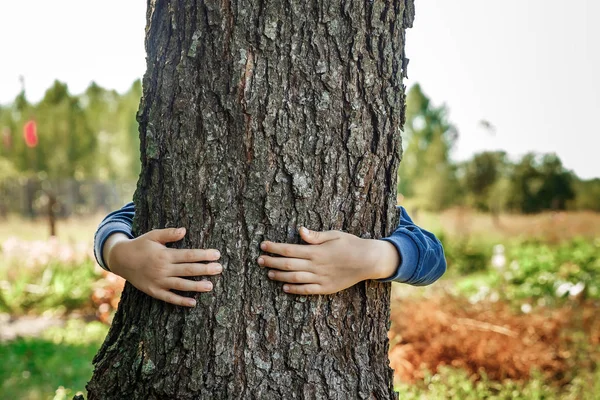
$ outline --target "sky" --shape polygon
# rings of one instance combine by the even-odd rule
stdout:
[[[455,160],[465,160],[477,152],[487,150],[504,150],[515,159],[530,151],[558,153],[566,167],[586,179],[600,176],[600,124],[600,24],[593,20],[600,16],[600,2],[596,0],[416,0],[415,26],[407,31],[406,55],[409,59],[407,87],[418,82],[436,105],[446,104],[450,111],[449,117],[458,129],[460,137],[452,155]],[[105,87],[123,92],[145,72],[144,30],[146,1],[117,0],[21,0],[0,2],[0,104],[10,103],[20,91],[19,76],[23,75],[29,101],[38,101],[56,78],[67,83],[72,93],[82,93],[92,80]],[[493,134],[481,127],[480,120],[489,121],[495,128]]]

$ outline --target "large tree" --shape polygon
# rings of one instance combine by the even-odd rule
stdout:
[[[403,84],[405,28],[411,26],[414,14],[412,0],[207,1],[181,0],[177,1],[149,0],[147,14],[147,71],[143,83],[143,98],[139,112],[142,170],[134,200],[136,205],[135,234],[166,226],[186,226],[189,233],[179,247],[207,247],[221,249],[224,273],[214,280],[214,292],[199,295],[196,309],[183,309],[153,299],[127,284],[109,333],[95,360],[95,374],[88,385],[89,399],[248,399],[395,398],[388,360],[389,284],[368,281],[334,295],[306,297],[285,294],[256,263],[261,240],[297,242],[297,226],[304,225],[314,229],[340,229],[364,237],[379,238],[395,229],[396,173],[400,157],[405,94]]]

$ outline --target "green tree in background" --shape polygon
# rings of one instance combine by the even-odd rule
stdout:
[[[118,178],[117,174],[120,157],[120,149],[116,146],[118,138],[117,133],[119,129],[116,114],[117,105],[120,95],[115,90],[106,90],[93,82],[91,84],[81,96],[81,101],[85,108],[88,123],[93,127],[97,142],[97,153],[95,161],[97,166],[96,171],[98,177],[107,180],[114,180]]]
[[[93,82],[81,96],[70,95],[66,84],[56,81],[46,92],[42,100],[37,104],[30,104],[23,89],[11,105],[0,108],[0,158],[3,171],[13,170],[25,175],[41,173],[51,179],[74,178],[95,178],[104,180],[131,181],[137,178],[140,168],[138,128],[136,113],[141,95],[141,83],[137,79],[127,92],[122,95],[113,90],[106,90]],[[23,128],[26,122],[32,119],[37,122],[38,144],[35,148],[28,148],[23,141]]]
[[[574,189],[576,194],[573,206],[577,209],[586,209],[600,212],[600,177],[595,179],[587,180],[576,180],[574,183]]]
[[[13,162],[9,158],[13,150],[14,144],[13,132],[15,128],[10,117],[12,111],[12,107],[4,107],[0,106],[0,181],[7,179],[12,179],[17,176],[17,170]]]
[[[30,167],[31,163],[28,159],[32,157],[22,138],[22,128],[26,119],[32,112],[32,106],[26,99],[25,91],[23,89],[17,96],[11,105],[0,109],[0,128],[2,131],[2,149],[0,153],[4,161],[5,168],[11,168],[17,171],[25,171]]]
[[[434,107],[430,100],[423,92],[419,84],[415,84],[409,91],[407,97],[406,120],[405,126],[404,139],[407,144],[399,171],[399,192],[406,197],[414,198],[418,202],[418,207],[430,210],[439,210],[453,204],[458,200],[459,188],[456,176],[456,167],[450,162],[450,152],[458,137],[457,131],[448,119],[448,111],[445,106]]]
[[[79,98],[70,95],[66,84],[56,81],[52,87],[46,92],[44,97],[35,110],[35,119],[37,119],[39,143],[34,149],[33,170],[37,172],[44,171],[52,178],[61,178],[70,177],[81,178],[93,176],[95,171],[94,157],[97,147],[97,139],[88,121],[84,109],[80,106]]]
[[[540,170],[543,178],[543,182],[538,194],[537,203],[541,210],[547,209],[556,210],[566,210],[569,201],[575,199],[575,192],[573,186],[574,178],[573,174],[565,169],[560,159],[557,155],[553,154],[545,154],[542,159]]]
[[[93,127],[98,143],[97,153],[95,159],[97,177],[104,180],[115,180],[119,181],[136,179],[140,169],[138,128],[136,118],[136,114],[141,94],[141,84],[138,79],[125,94],[119,95],[115,90],[106,90],[93,82],[81,97],[82,102],[85,106],[88,123]]]
[[[496,151],[492,152],[482,152],[474,155],[472,159],[462,164],[462,173],[461,186],[463,187],[468,205],[482,211],[498,211],[502,209],[504,205],[502,202],[498,202],[498,190],[495,190],[501,181],[502,177],[506,176],[509,163],[507,159],[507,154],[503,151]]]
[[[142,93],[142,87],[141,80],[137,79],[130,88],[120,99],[118,104],[117,113],[119,124],[123,133],[120,137],[123,139],[124,152],[127,153],[127,163],[125,167],[126,174],[122,177],[128,179],[137,180],[141,169],[140,152],[140,143],[138,127],[138,122],[136,117]]]
[[[569,201],[575,199],[575,192],[573,186],[575,179],[571,173],[565,170],[560,159],[554,154],[538,155],[534,153],[527,153],[520,162],[514,165],[510,178],[508,206],[512,210],[524,213],[532,213],[544,210],[562,210],[566,209]]]

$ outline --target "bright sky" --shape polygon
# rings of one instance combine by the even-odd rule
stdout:
[[[528,151],[557,153],[567,167],[583,178],[600,177],[600,124],[600,25],[595,21],[600,15],[600,2],[596,0],[452,0],[417,0],[415,25],[407,34],[407,55],[410,59],[408,87],[417,81],[436,104],[446,103],[450,109],[450,118],[461,134],[453,158],[463,160],[480,150],[503,149],[516,158]],[[145,70],[144,34],[146,1],[105,0],[101,1],[63,0],[0,1],[0,103],[5,104],[13,100],[20,90],[19,76],[24,75],[29,100],[38,101],[54,79],[66,81],[73,93],[81,93],[92,79],[104,87],[125,91]],[[484,118],[496,127],[496,135],[491,135],[478,124]]]

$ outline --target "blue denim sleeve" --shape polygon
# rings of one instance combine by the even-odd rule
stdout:
[[[112,212],[106,216],[100,224],[94,236],[94,255],[99,265],[108,272],[109,270],[102,256],[102,249],[106,241],[110,235],[120,232],[126,235],[130,238],[134,237],[132,230],[133,224],[133,219],[135,212],[135,208],[133,202],[130,202],[120,209]]]
[[[446,270],[446,262],[442,244],[433,234],[415,225],[403,207],[399,207],[400,211],[400,221],[399,225],[392,235],[383,239],[396,247],[400,257],[400,263],[394,275],[381,281],[395,281],[417,286],[423,286],[428,285],[434,282],[442,276]]]

